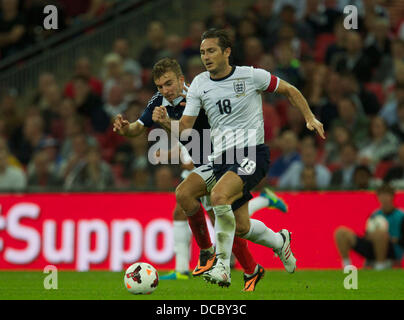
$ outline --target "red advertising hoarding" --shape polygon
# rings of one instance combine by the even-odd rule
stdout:
[[[36,269],[41,270],[47,265],[54,265],[61,269],[84,271],[94,269],[121,271],[130,264],[139,261],[149,262],[160,270],[174,268],[172,214],[175,204],[175,196],[170,193],[95,193],[63,194],[38,194],[0,195],[0,269]],[[263,209],[254,214],[253,218],[263,221],[266,225],[275,231],[285,228],[292,232],[292,248],[297,259],[297,268],[341,268],[341,262],[334,243],[333,235],[336,228],[342,224],[363,235],[366,218],[379,206],[375,194],[368,192],[324,192],[302,193],[279,193],[289,205],[289,214],[284,214],[275,210]],[[282,268],[281,262],[274,257],[270,249],[250,243],[249,247],[257,261],[266,268]],[[194,240],[191,247],[191,269],[196,264],[199,251]],[[396,200],[398,207],[404,207],[404,193],[399,193]],[[361,266],[363,261],[358,255],[352,255],[353,264]]]

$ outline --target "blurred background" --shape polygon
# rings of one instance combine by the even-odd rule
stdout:
[[[180,62],[188,83],[204,69],[199,56],[200,37],[204,30],[212,27],[228,29],[233,40],[233,64],[263,68],[296,86],[306,98],[312,110],[325,127],[327,139],[323,141],[306,129],[303,117],[285,98],[274,94],[263,94],[266,144],[270,145],[272,166],[266,180],[259,187],[267,185],[284,190],[372,190],[385,180],[401,190],[404,185],[404,0],[299,0],[213,0],[209,1],[165,0],[142,1],[132,0],[0,0],[0,191],[102,191],[119,190],[172,191],[178,183],[181,169],[177,166],[150,165],[147,159],[148,148],[147,135],[130,140],[112,133],[111,121],[120,112],[130,121],[136,121],[156,90],[150,76],[151,68],[156,61],[164,57],[176,58]],[[58,7],[58,30],[43,30],[44,8],[48,3]],[[343,8],[351,3],[358,8],[358,30],[345,30]]]

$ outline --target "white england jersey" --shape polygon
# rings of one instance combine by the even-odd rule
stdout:
[[[234,147],[239,148],[258,145],[264,143],[264,126],[261,93],[266,90],[273,93],[278,87],[280,80],[269,72],[265,70],[244,66],[240,67],[233,67],[232,72],[224,78],[220,79],[211,79],[208,71],[204,72],[195,77],[191,84],[186,97],[186,105],[183,115],[192,116],[198,116],[200,108],[204,108],[211,127],[211,136],[213,147],[213,155],[209,158],[212,160],[218,157],[226,150]]]

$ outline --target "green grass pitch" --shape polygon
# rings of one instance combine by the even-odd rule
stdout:
[[[349,274],[344,274],[342,270],[322,271],[298,271],[294,274],[288,274],[284,271],[267,270],[265,277],[260,281],[255,292],[242,292],[243,283],[241,271],[232,270],[232,285],[228,288],[221,288],[216,285],[205,283],[202,278],[195,278],[188,280],[168,280],[160,281],[159,286],[152,295],[133,295],[127,292],[123,283],[123,272],[106,272],[102,271],[80,272],[58,271],[58,289],[45,290],[43,285],[46,274],[39,272],[17,271],[0,271],[0,300],[26,299],[31,300],[71,300],[91,299],[98,300],[143,300],[268,300],[288,300],[292,299],[315,300],[330,300],[339,299],[346,300],[394,299],[404,299],[404,270],[398,269],[379,271],[360,269],[358,273],[358,289],[345,290],[344,285],[344,278]]]

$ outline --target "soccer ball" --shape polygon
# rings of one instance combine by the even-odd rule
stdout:
[[[126,270],[124,278],[124,283],[126,288],[130,293],[135,294],[150,294],[157,288],[158,282],[158,273],[154,267],[147,263],[142,262],[138,262],[133,264]]]
[[[366,231],[369,232],[373,232],[376,230],[388,231],[388,222],[386,218],[380,215],[375,215],[377,216],[372,216],[367,220],[366,225]]]

